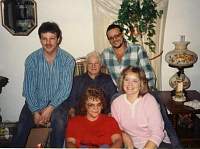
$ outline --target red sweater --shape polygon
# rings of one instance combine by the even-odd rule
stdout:
[[[95,121],[90,121],[85,117],[87,116],[77,116],[69,120],[67,129],[66,130],[66,138],[68,137],[72,137],[76,139],[76,143],[77,147],[80,147],[80,145],[85,145],[89,147],[98,147],[101,145],[106,144],[110,146],[112,144],[111,137],[114,134],[121,134],[121,131],[115,119],[112,117],[105,115],[101,114],[97,120]]]

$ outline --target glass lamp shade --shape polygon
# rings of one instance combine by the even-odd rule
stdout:
[[[172,43],[175,45],[175,49],[171,51],[166,54],[165,59],[170,66],[175,67],[183,68],[192,66],[195,62],[196,64],[197,59],[198,59],[197,55],[193,52],[187,49],[187,47],[190,42],[186,41],[177,41]]]

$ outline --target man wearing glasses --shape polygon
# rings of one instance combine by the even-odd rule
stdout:
[[[110,76],[110,75],[102,73],[101,70],[101,65],[102,67],[101,60],[101,56],[95,51],[91,51],[93,52],[88,53],[86,57],[86,64],[87,72],[81,75],[75,77],[73,81],[72,91],[71,92],[68,100],[66,101],[68,102],[67,105],[69,105],[74,108],[70,108],[69,115],[73,116],[75,113],[73,112],[76,112],[76,114],[80,112],[78,106],[82,95],[89,86],[95,86],[100,88],[103,89],[106,98],[107,106],[104,110],[104,113],[110,113],[110,105],[112,98],[112,97],[116,92],[117,94],[117,88],[113,82],[111,77]]]
[[[124,38],[123,32],[122,28],[118,25],[114,24],[110,24],[112,25],[109,25],[106,32],[107,38],[109,40],[111,47],[105,49],[102,53],[102,61],[103,65],[106,65],[112,78],[116,85],[118,83],[120,76],[120,74],[123,69],[128,66],[138,66],[142,68],[145,72],[146,77],[148,81],[148,85],[150,89],[155,89],[155,83],[156,85],[155,79],[155,75],[152,67],[148,58],[148,56],[146,52],[143,48],[142,46],[134,44],[127,43],[127,42]]]

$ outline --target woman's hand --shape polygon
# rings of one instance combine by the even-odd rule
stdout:
[[[65,147],[68,148],[76,148],[77,147],[76,144],[76,139],[71,137],[67,137],[69,138],[66,138],[66,143]]]
[[[149,140],[149,142],[148,140],[144,147],[144,149],[157,149],[157,145],[153,142]]]
[[[134,149],[134,145],[130,135],[125,132],[122,132],[123,143],[124,143],[125,148],[132,149]]]
[[[122,136],[119,134],[113,134],[111,137],[112,143],[111,148],[121,148],[123,143],[122,144],[123,140],[122,142]]]

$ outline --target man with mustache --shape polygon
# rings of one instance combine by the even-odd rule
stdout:
[[[155,83],[156,85],[155,79],[155,75],[154,73],[146,52],[143,48],[142,46],[128,43],[124,38],[123,32],[122,28],[118,25],[114,24],[110,24],[112,25],[109,25],[106,32],[107,38],[109,40],[111,47],[105,49],[102,53],[103,64],[107,67],[112,78],[116,85],[118,83],[121,71],[128,66],[138,66],[142,68],[145,72],[146,77],[148,82],[148,85],[150,89],[155,89]]]
[[[39,28],[38,33],[42,47],[34,52],[28,56],[25,62],[25,69],[23,89],[23,95],[25,98],[25,104],[22,110],[20,115],[16,134],[13,138],[12,143],[12,147],[25,147],[27,140],[29,134],[31,129],[36,126],[43,126],[50,123],[52,130],[50,138],[50,147],[56,147],[60,148],[63,147],[64,141],[64,135],[67,118],[67,110],[63,103],[68,97],[70,93],[72,85],[75,62],[74,58],[67,52],[59,47],[62,39],[62,33],[59,27],[56,23],[52,22],[44,22]]]

